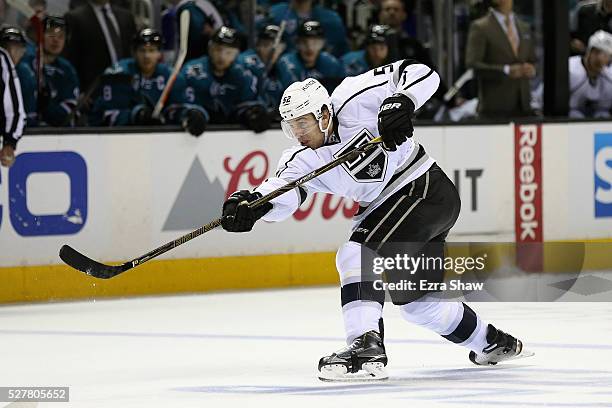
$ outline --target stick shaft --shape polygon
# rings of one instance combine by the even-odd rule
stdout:
[[[164,107],[169,97],[170,93],[177,78],[180,73],[183,64],[186,58],[188,45],[188,40],[190,20],[190,12],[187,10],[182,10],[180,17],[180,38],[179,53],[172,72],[156,105],[155,106],[152,114],[153,118],[159,118]]]
[[[22,14],[27,18],[29,19],[35,15],[35,13],[34,9],[30,6],[26,0],[6,0],[6,3],[10,6],[18,11]]]
[[[255,201],[251,202],[250,206],[254,208],[258,207],[287,192],[292,190],[297,187],[300,186],[347,161],[351,161],[359,155],[363,154],[377,147],[381,140],[380,138],[375,138],[367,143],[352,150],[340,156],[334,160],[294,181],[290,182]],[[124,264],[131,268],[137,266],[163,254],[203,234],[216,228],[221,225],[221,218],[219,218],[205,225],[157,248],[135,259]]]
[[[84,255],[65,244],[60,250],[60,258],[69,265],[76,269],[96,278],[103,279],[109,279],[161,255],[221,225],[222,219],[219,218],[195,230],[161,246],[137,258],[117,266],[106,265],[98,262]],[[327,164],[305,175],[299,179],[289,183],[251,203],[249,205],[253,207],[257,207],[299,186],[341,164],[345,162],[354,160],[360,155],[372,150],[382,139],[376,138],[367,143],[356,148],[349,152],[344,154]]]
[[[274,56],[280,44],[283,35],[286,28],[288,13],[286,13],[285,16],[281,22],[279,27],[279,31],[276,36],[274,40],[272,48],[270,51],[269,58],[265,66],[265,74],[269,74],[273,66],[273,62]],[[287,11],[291,10],[289,7]]]
[[[145,254],[126,263],[127,264],[131,264],[131,268],[137,266],[159,256],[205,233],[216,228],[221,225],[221,217],[211,222],[172,241],[165,244]]]

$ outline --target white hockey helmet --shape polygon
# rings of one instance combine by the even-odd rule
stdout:
[[[332,125],[332,120],[330,120],[327,127],[323,128],[322,118],[323,116],[323,107],[326,107],[330,114],[333,115],[333,109],[330,96],[324,86],[317,80],[313,78],[307,78],[307,80],[295,82],[288,87],[284,92],[282,96],[279,111],[282,118],[281,124],[285,135],[294,140],[296,137],[287,122],[308,114],[313,114],[318,123],[320,131],[324,132],[326,142]]]
[[[603,30],[598,30],[589,38],[588,43],[588,51],[592,48],[596,48],[606,53],[612,57],[612,34],[609,33]]]

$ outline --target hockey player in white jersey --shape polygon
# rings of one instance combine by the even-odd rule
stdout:
[[[612,60],[612,34],[602,30],[598,30],[589,38],[587,51],[584,56],[577,55],[569,58],[570,92],[570,117],[579,118],[593,117],[598,118],[607,118],[612,116],[612,70],[609,65]]]
[[[231,232],[249,232],[257,220],[280,221],[290,217],[312,192],[330,193],[350,198],[360,203],[360,209],[354,218],[350,238],[337,251],[336,264],[341,283],[341,300],[347,346],[319,360],[319,379],[338,380],[359,378],[386,379],[387,358],[383,341],[382,314],[384,292],[368,290],[373,283],[364,281],[361,272],[361,249],[374,242],[377,250],[384,250],[387,242],[443,242],[459,214],[460,200],[454,185],[420,144],[413,140],[412,114],[435,93],[440,81],[438,74],[428,67],[409,59],[380,67],[355,77],[346,78],[330,96],[315,78],[293,83],[284,92],[279,109],[284,133],[298,141],[300,145],[286,150],[279,161],[277,173],[251,192],[247,190],[235,191],[223,205],[222,227]],[[400,305],[403,319],[432,330],[447,339],[470,349],[469,359],[476,364],[485,365],[521,356],[524,348],[519,340],[483,322],[473,310],[461,302],[441,301],[426,293],[417,300],[405,298],[391,294],[394,304]],[[350,162],[339,166],[264,205],[253,209],[247,204],[287,183],[297,179],[348,151],[380,135],[384,145]]]

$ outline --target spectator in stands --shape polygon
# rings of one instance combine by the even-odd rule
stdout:
[[[579,118],[607,118],[611,117],[612,99],[612,70],[609,66],[612,58],[612,34],[600,29],[589,38],[585,56],[574,56],[569,58],[570,90],[570,117]]]
[[[26,106],[26,111],[28,115],[28,125],[35,126],[41,122],[54,126],[71,126],[73,122],[79,91],[78,77],[74,68],[70,62],[61,56],[65,44],[67,33],[67,28],[65,18],[57,16],[47,16],[43,21],[43,69],[44,77],[42,81],[43,86],[40,95],[38,92],[37,81],[34,73],[36,69],[36,56],[32,54],[26,54],[18,66],[26,65],[25,69],[20,70],[20,79],[22,83],[23,94],[28,96],[28,102]],[[22,71],[26,73],[30,78],[23,77]]]
[[[370,29],[364,45],[361,50],[349,52],[343,56],[341,60],[347,76],[356,76],[374,68],[377,68],[390,62],[390,55],[387,34],[390,30],[390,27],[385,25],[373,25]]]
[[[209,40],[215,31],[224,25],[222,18],[216,7],[209,0],[168,0],[174,6],[165,12],[165,20],[170,19],[174,16],[175,25],[164,24],[165,29],[164,34],[168,40],[170,47],[178,48],[180,30],[173,30],[174,27],[180,28],[180,13],[185,10],[190,11],[189,38],[188,45],[187,60],[198,58],[206,54]]]
[[[0,29],[0,98],[2,101],[2,107],[0,110],[0,140],[2,143],[0,151],[0,165],[7,167],[11,167],[15,160],[15,149],[24,129],[26,117],[21,96],[20,82],[15,70],[15,64],[18,64],[25,52],[25,35],[17,28],[8,26]]]
[[[209,46],[209,55],[190,61],[185,64],[182,71],[187,79],[187,97],[190,102],[206,107],[211,116],[211,123],[233,123],[238,122],[247,128],[259,133],[268,129],[270,122],[264,103],[258,97],[257,78],[241,65],[235,61],[239,53],[240,41],[236,30],[223,26],[214,33]]]
[[[268,25],[259,32],[255,49],[249,49],[241,53],[237,58],[237,63],[243,66],[247,69],[257,78],[258,84],[258,93],[265,103],[269,113],[276,114],[283,91],[276,69],[276,64],[280,56],[284,51],[286,47],[285,43],[281,41],[275,49],[274,42],[280,32],[280,27],[273,25]]]
[[[325,37],[323,29],[320,23],[316,21],[307,21],[300,26],[298,32],[297,47],[297,51],[290,52],[281,57],[278,63],[278,70],[279,78],[284,89],[294,82],[312,78],[318,79],[330,92],[336,87],[345,76],[342,64],[332,55],[323,50],[325,43]]]
[[[379,23],[383,25],[387,25],[393,30],[393,34],[389,36],[389,42],[393,51],[397,51],[397,55],[393,55],[391,59],[414,59],[434,69],[435,67],[429,51],[424,47],[418,39],[409,35],[403,28],[408,15],[402,0],[381,0],[380,9],[378,16]]]
[[[498,118],[509,118],[513,116],[527,116],[532,114],[530,103],[530,86],[529,79],[535,77],[536,71],[534,64],[536,60],[534,42],[528,25],[517,18],[513,11],[513,0],[492,0],[493,7],[488,14],[472,23],[469,31],[466,52],[466,64],[468,68],[473,68],[478,79],[479,95],[478,113],[481,117]]]
[[[38,92],[38,84],[35,69],[31,64],[27,64],[20,62],[15,68],[20,82],[24,109],[26,113],[27,121],[27,127],[34,127],[38,126],[37,98]],[[27,55],[35,55],[26,51],[24,57]]]
[[[581,54],[585,52],[587,43],[592,34],[599,30],[603,30],[612,33],[612,0],[598,0],[581,3],[583,4],[578,5],[575,17],[575,30],[572,34],[571,48],[573,52]]]
[[[426,65],[435,70],[437,70],[429,51],[419,40],[409,34],[406,30],[408,15],[405,4],[402,0],[382,0],[380,3],[378,18],[380,24],[389,26],[390,30],[387,34],[387,42],[389,49],[389,60],[393,61],[399,59],[412,59]],[[444,96],[448,89],[446,82],[442,78],[438,89],[431,99],[419,110],[417,114],[419,118],[428,119],[432,119],[442,104],[449,108],[453,108],[461,105],[464,101],[460,94],[457,94],[448,101],[444,101]]]
[[[69,12],[65,16],[67,23],[70,28],[71,34],[66,46],[65,53],[66,58],[73,64],[78,74],[81,87],[85,94],[89,94],[90,87],[95,86],[96,79],[111,65],[116,64],[120,59],[130,57],[131,53],[131,40],[136,33],[136,27],[132,14],[124,9],[110,4],[109,0],[93,0]]]
[[[160,62],[161,56],[162,37],[160,33],[153,29],[147,28],[140,31],[133,40],[134,57],[122,60],[106,70],[101,95],[94,105],[92,123],[108,125],[139,125],[144,126],[165,123],[181,124],[183,128],[196,137],[202,134],[208,121],[208,114],[202,107],[187,103],[186,96],[186,82],[182,74],[178,76],[169,95],[166,105],[159,118],[153,118],[153,111],[170,77],[172,69],[167,65]]]
[[[293,0],[289,3],[285,2],[273,5],[270,9],[270,17],[272,24],[281,26],[282,21],[286,21],[285,33],[283,38],[287,45],[289,51],[293,50],[297,41],[298,33],[299,29],[305,21],[313,20],[319,22],[325,32],[325,36],[327,51],[338,58],[345,54],[349,49],[344,23],[336,12],[319,5],[313,5],[313,0]]]

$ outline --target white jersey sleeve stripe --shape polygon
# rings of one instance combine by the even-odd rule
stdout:
[[[394,77],[394,82],[397,87],[395,92],[403,94],[411,99],[415,106],[415,110],[420,108],[435,92],[438,89],[440,81],[439,75],[432,69],[425,65],[418,63],[413,64],[402,64],[403,70]]]
[[[430,70],[427,74],[420,78],[412,82],[412,83],[402,89],[408,89],[413,86],[429,77],[434,72],[433,69],[430,69]],[[404,80],[405,82],[405,79]]]
[[[307,146],[303,148],[294,152],[292,156],[286,161],[283,168],[277,171],[276,176],[276,177],[280,177],[281,174],[289,167],[289,163],[301,152],[309,148]]]

